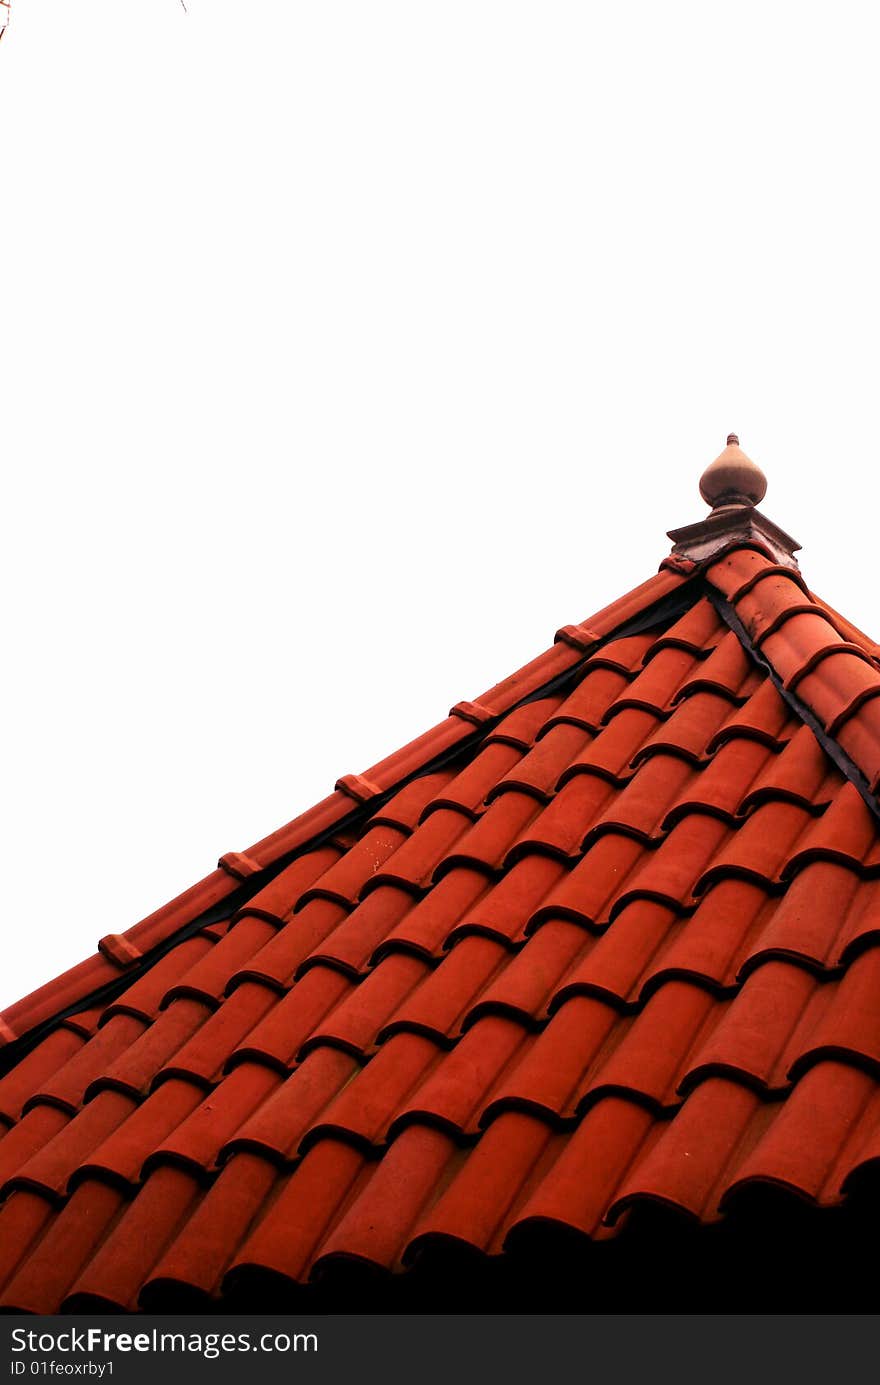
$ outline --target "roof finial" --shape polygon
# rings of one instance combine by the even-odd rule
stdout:
[[[738,436],[733,432],[727,436],[727,447],[704,472],[700,482],[700,492],[704,500],[714,509],[729,506],[753,507],[759,503],[766,493],[767,483],[766,478],[758,466],[740,449]]]

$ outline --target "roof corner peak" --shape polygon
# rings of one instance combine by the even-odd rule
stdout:
[[[766,493],[767,480],[762,470],[740,447],[738,435],[730,432],[724,449],[706,469],[700,480],[700,494],[712,511],[704,520],[667,533],[673,541],[673,556],[686,558],[701,564],[716,557],[723,551],[732,547],[747,546],[760,548],[777,563],[795,569],[799,568],[794,555],[801,545],[755,509]]]

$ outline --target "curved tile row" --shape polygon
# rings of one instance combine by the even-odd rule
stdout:
[[[103,1010],[66,1020],[0,1083],[0,1282],[3,1302],[35,1312],[94,1302],[134,1308],[178,1285],[213,1296],[257,1271],[300,1280],[344,1255],[398,1268],[440,1236],[494,1252],[552,1220],[604,1237],[639,1199],[661,1200],[708,1220],[757,1179],[823,1202],[840,1198],[875,1162],[880,993],[878,846],[874,819],[768,681],[761,682],[705,600],[664,632],[614,641],[588,662],[577,688],[521,706],[480,743],[464,766],[414,780],[355,833],[308,852],[252,897],[234,921],[183,941]],[[821,1185],[789,1145],[811,1109],[802,1092],[831,1104],[822,1137],[837,1131]],[[790,624],[781,601],[764,644]]]

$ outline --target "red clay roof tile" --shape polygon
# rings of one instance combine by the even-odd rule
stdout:
[[[522,1256],[553,1229],[603,1242],[645,1206],[663,1204],[704,1223],[731,1217],[749,1189],[783,1188],[823,1206],[856,1194],[880,1163],[880,839],[871,789],[880,773],[880,676],[872,643],[809,593],[798,574],[755,547],[733,547],[701,564],[678,560],[603,613],[565,631],[551,650],[364,774],[345,776],[332,796],[244,853],[228,853],[219,871],[2,1016],[11,1064],[0,1083],[0,1306],[35,1312],[255,1303],[268,1286],[327,1283],[342,1261],[397,1275],[443,1246]]]

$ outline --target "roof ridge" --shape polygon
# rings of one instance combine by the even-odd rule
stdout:
[[[213,872],[125,931],[100,938],[96,953],[0,1012],[0,1052],[55,1023],[89,999],[131,976],[175,942],[209,921],[233,912],[267,876],[356,817],[413,778],[480,739],[494,722],[520,704],[541,695],[559,679],[574,672],[596,648],[686,586],[700,571],[695,563],[676,558],[664,560],[658,572],[580,624],[559,629],[552,646],[474,700],[458,702],[443,721],[358,775],[342,775],[331,794],[244,851],[224,853]]]
[[[707,583],[717,594],[716,605],[754,659],[765,666],[788,704],[819,738],[823,746],[862,795],[875,817],[880,815],[880,663],[877,646],[807,588],[797,571],[782,566],[752,547],[727,550],[704,569]]]

